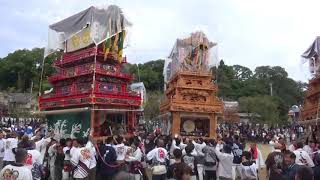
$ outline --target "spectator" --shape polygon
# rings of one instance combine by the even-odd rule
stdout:
[[[131,148],[131,150],[134,152],[130,155],[127,155],[125,159],[127,161],[125,162],[130,162],[130,170],[129,170],[131,174],[135,177],[135,180],[140,180],[143,169],[141,161],[142,159],[142,151],[139,146],[140,145],[140,141],[136,140],[132,143]]]
[[[314,180],[313,173],[312,169],[310,167],[306,166],[301,166],[298,170],[296,176],[295,175],[295,180]]]
[[[268,175],[269,173],[269,179],[271,180],[275,180],[273,179],[281,180],[285,178],[282,176],[283,162],[283,158],[284,160],[283,154],[281,151],[282,145],[278,143],[274,145],[275,149],[272,153],[271,152],[268,156],[266,160],[266,164]]]
[[[72,147],[72,140],[69,138],[67,138],[66,141],[66,145],[67,146],[63,147],[64,158],[65,156],[64,161],[64,165],[62,173],[62,179],[65,180],[69,180],[71,177],[72,166],[70,161],[71,157],[70,151]]]
[[[292,152],[296,150],[296,144],[297,146],[296,140],[292,140],[290,146],[289,144],[288,150],[292,151]]]
[[[297,148],[294,152],[296,156],[296,164],[301,165],[305,165],[311,167],[311,168],[314,167],[314,164],[311,158],[308,153],[304,150],[301,148],[303,148],[303,144],[301,141],[297,143]]]
[[[12,150],[18,146],[18,139],[16,138],[16,134],[12,132],[10,132],[9,134],[8,132],[7,139],[6,138],[4,142],[5,142],[4,159],[3,157],[4,165],[5,166],[9,164],[13,164],[15,161],[15,155],[14,155]]]
[[[190,180],[194,180],[198,179],[196,177],[196,171],[197,173],[196,169],[197,165],[196,158],[195,156],[190,153],[192,153],[194,149],[194,145],[190,143],[190,144],[187,145],[185,149],[186,153],[182,158],[183,162],[187,164],[191,169],[191,173]]]
[[[296,155],[292,152],[288,150],[284,152],[284,168],[283,173],[284,177],[288,180],[295,180],[296,173],[300,166],[295,163],[296,157]]]
[[[124,144],[123,141],[124,141],[123,137],[119,136],[115,138],[116,145],[114,145],[114,147],[116,151],[117,155],[117,159],[118,163],[124,163],[125,157],[125,156],[127,153],[127,151],[129,147]]]
[[[152,179],[155,180],[165,180],[166,176],[166,165],[169,163],[166,161],[169,161],[168,154],[167,150],[164,147],[164,141],[161,139],[159,139],[157,143],[157,147],[156,147],[147,154],[147,159],[148,161],[152,161]]]
[[[218,163],[217,158],[215,152],[215,141],[213,140],[209,140],[206,146],[206,147],[203,148],[203,152],[205,155],[204,159],[205,159],[204,165],[205,175],[205,180],[215,180],[217,179],[216,175],[217,165]]]
[[[0,169],[2,169],[3,165],[3,161],[5,149],[5,141],[4,137],[3,132],[0,132]]]
[[[77,139],[78,145],[79,143],[79,148],[74,151],[74,154],[72,154],[71,161],[72,165],[74,166],[74,170],[73,177],[76,179],[81,179],[85,178],[89,180],[91,180],[95,179],[95,168],[96,166],[95,155],[93,152],[92,147],[90,142],[90,140],[86,146],[85,147],[85,143],[84,139]]]
[[[261,152],[258,147],[256,143],[252,143],[250,146],[249,150],[247,151],[251,152],[252,158],[256,163],[258,168],[259,170],[259,168],[263,168],[265,165],[265,163]]]
[[[232,171],[233,159],[234,157],[231,151],[232,151],[230,145],[228,144],[223,145],[223,149],[220,148],[222,143],[221,139],[220,141],[218,141],[215,151],[216,154],[219,161],[217,176],[218,176],[220,180],[231,180],[232,178]],[[219,151],[223,150],[222,151],[222,152]]]
[[[244,151],[242,154],[242,160],[239,170],[240,168],[240,172],[241,178],[243,180],[257,180],[258,178],[258,171],[256,163],[252,160],[252,156],[250,152],[248,151]]]
[[[239,169],[242,159],[242,153],[244,149],[244,148],[240,142],[239,140],[239,136],[238,135],[234,135],[234,141],[232,147],[232,152],[234,156],[232,169],[233,175],[233,179],[239,179],[240,177],[240,169]]]
[[[193,145],[194,144],[197,155],[196,157],[197,165],[198,179],[199,180],[203,180],[204,170],[204,159],[205,161],[204,157],[203,148],[206,147],[206,144],[202,138],[197,139],[199,140],[193,141]]]
[[[179,149],[175,149],[174,151],[173,149],[174,162],[173,164],[169,166],[167,174],[167,178],[169,179],[173,179],[174,177],[174,171],[182,162],[183,164],[182,159],[182,151]]]
[[[316,180],[320,179],[320,153],[317,153],[315,156],[315,166],[313,170],[314,172],[314,179]]]
[[[55,163],[57,155],[57,147],[59,146],[58,142],[54,139],[52,139],[48,150],[49,161],[49,165],[50,175],[51,180],[56,180],[55,173],[56,169],[55,171]]]
[[[0,175],[0,179],[17,180],[32,180],[32,174],[30,169],[23,164],[25,164],[27,159],[28,153],[26,149],[20,149],[20,148],[15,150],[15,162],[12,163],[12,166],[11,164],[7,165],[1,170]]]
[[[113,146],[113,139],[112,137],[108,137],[106,140],[106,144],[100,144],[99,147],[98,155],[97,168],[97,178],[98,180],[102,180],[106,179],[107,180],[111,180],[112,178],[118,171],[117,159],[117,155],[115,150]]]
[[[174,171],[174,179],[177,180],[190,180],[190,176],[192,172],[190,171],[192,171],[190,167],[184,163],[179,163],[181,164],[178,164]]]

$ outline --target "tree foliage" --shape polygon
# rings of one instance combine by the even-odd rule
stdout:
[[[256,120],[262,122],[279,122],[279,113],[278,109],[279,105],[275,99],[274,101],[274,97],[268,96],[252,96],[250,97],[243,97],[239,98],[240,109],[243,113],[244,112],[248,113],[251,120]]]
[[[225,100],[239,101],[241,110],[245,112],[249,111],[260,115],[262,121],[274,122],[278,120],[287,121],[287,113],[289,108],[293,105],[298,105],[302,104],[304,95],[304,89],[306,88],[306,84],[302,82],[297,82],[287,76],[288,74],[285,69],[279,66],[258,66],[253,73],[249,68],[238,65],[226,66],[222,60],[219,67],[213,69],[219,88],[219,96]],[[271,88],[272,90],[272,97],[271,94]]]
[[[241,111],[245,112],[250,111],[260,115],[260,120],[273,122],[279,120],[286,121],[288,109],[293,105],[298,105],[302,104],[306,84],[302,82],[298,82],[288,77],[288,73],[281,66],[259,66],[253,71],[244,66],[238,65],[230,66],[221,61],[219,67],[212,68],[214,78],[219,87],[218,96],[225,100],[239,101]],[[44,48],[35,48],[31,50],[24,49],[15,51],[0,60],[0,90],[12,92],[30,92],[32,86],[34,93],[39,89],[39,85]],[[144,83],[149,95],[149,101],[145,108],[145,113],[149,118],[153,118],[159,113],[158,108],[162,94],[164,85],[163,72],[164,60],[159,59],[140,64],[126,64],[124,70],[129,73],[134,75],[134,82],[140,81]],[[47,79],[55,70],[52,65],[53,60],[60,56],[58,54],[54,54],[46,58],[44,66],[45,71],[44,75],[43,84],[44,90],[50,88],[50,84],[48,83]],[[272,87],[272,97],[269,95]]]
[[[150,61],[143,64],[127,64],[125,68],[126,68],[126,71],[134,75],[134,81],[136,82],[140,81],[143,82],[147,90],[152,91],[162,91],[164,86],[163,70],[164,64],[164,60],[159,59],[159,60]]]
[[[160,112],[160,106],[161,100],[163,97],[163,91],[150,91],[147,96],[147,103],[145,105],[144,110],[146,119],[150,120],[158,116]]]
[[[9,54],[5,57],[0,60],[0,90],[4,91],[17,92],[30,92],[32,87],[35,92],[39,89],[40,76],[44,50],[43,48],[35,48],[31,50],[24,49],[22,50],[18,50],[14,52]],[[46,59],[45,64],[45,72],[44,76],[46,77],[50,75],[55,71],[52,65],[53,60],[58,56],[53,55]]]

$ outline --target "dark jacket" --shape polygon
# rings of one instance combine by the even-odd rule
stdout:
[[[269,179],[272,180],[283,180],[285,179],[282,174],[283,174],[283,157],[283,153],[275,151],[271,153],[267,156],[266,163],[267,171],[270,171],[270,175]]]
[[[243,148],[242,144],[238,143],[239,142],[234,142],[232,146],[232,152],[234,156],[233,163],[236,164],[240,164],[242,160],[242,156]]]
[[[314,174],[314,180],[316,180],[320,179],[320,166],[318,166],[320,165],[316,166],[313,168]]]
[[[115,149],[111,146],[109,146],[102,144],[99,148],[98,158],[97,165],[97,172],[99,172],[102,176],[106,175],[107,176],[111,176],[115,175],[118,171],[119,167],[118,169],[117,163],[116,161],[117,157]],[[103,161],[102,159],[103,157]]]
[[[284,176],[286,180],[295,180],[295,176],[297,172],[297,170],[298,170],[300,166],[294,163],[294,164],[288,167],[284,168],[283,175]]]
[[[170,179],[174,178],[174,172],[176,168],[177,167],[182,163],[184,162],[179,162],[181,163],[175,163],[169,166],[167,173],[167,179]]]

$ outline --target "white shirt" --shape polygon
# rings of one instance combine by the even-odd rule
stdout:
[[[314,167],[315,166],[312,160],[307,152],[300,148],[298,149],[292,152],[294,152],[296,156],[296,164],[301,165],[306,165],[310,167]]]
[[[26,164],[31,170],[33,166],[33,164],[37,162],[37,163],[42,164],[41,157],[41,155],[39,151],[34,149],[35,150],[28,150],[27,161],[26,159]]]
[[[290,146],[289,144],[288,150],[293,151],[291,152],[295,151],[295,148],[293,144],[291,144]]]
[[[257,159],[253,159],[256,161],[257,168],[260,168],[265,167],[265,163],[261,152],[257,147],[257,155],[258,155]],[[248,151],[251,152],[251,148],[249,148]]]
[[[37,150],[39,151],[41,155],[40,159],[41,163],[42,164],[45,154],[47,145],[50,143],[51,139],[52,138],[48,138],[46,139],[42,138],[42,139],[36,142],[35,141],[36,149]]]
[[[271,140],[270,142],[269,140],[269,143],[270,147],[272,153],[275,149],[274,147],[277,142],[278,141]]]
[[[79,148],[77,147],[72,146],[72,148],[70,150],[70,158],[72,158],[72,154],[73,155],[75,150]]]
[[[56,156],[57,151],[56,148],[56,146],[58,145],[54,144],[50,146],[48,150],[49,159],[49,163],[50,167],[54,167]]]
[[[154,159],[159,162],[161,163],[165,163],[168,158],[168,154],[167,150],[161,147],[159,148],[155,148],[147,154],[147,159],[150,160]]]
[[[241,162],[240,169],[240,174],[242,179],[258,179],[258,175],[257,172],[258,168],[256,164],[254,163],[250,166],[244,166]]]
[[[65,156],[64,160],[70,160],[71,158],[71,148],[66,146],[66,147],[63,148],[63,153],[64,151]],[[70,150],[68,155],[67,153],[65,153],[69,150]]]
[[[229,153],[222,153],[220,152],[221,148],[221,146],[216,146],[215,152],[219,161],[217,173],[218,178],[219,177],[232,178],[232,168],[231,168],[233,164],[233,159],[234,157],[232,153],[228,154]]]
[[[198,156],[204,156],[204,153],[202,151],[205,146],[206,148],[206,143],[204,142],[200,143],[202,144],[197,143],[194,141],[191,142],[194,144],[195,148],[196,151]]]
[[[2,160],[7,161],[15,161],[15,156],[12,151],[13,148],[16,148],[18,144],[18,140],[15,138],[9,138],[4,140],[5,144],[4,159]]]
[[[71,159],[71,163],[76,167],[74,171],[73,177],[76,178],[84,178],[88,176],[88,172],[83,171],[79,165],[80,161],[89,169],[91,169],[95,167],[96,165],[95,161],[95,157],[90,148],[86,147],[82,147],[74,150]]]
[[[125,160],[128,162],[137,161],[141,161],[142,156],[142,152],[140,148],[137,148],[133,154],[131,155],[133,156],[127,156],[129,157]]]
[[[118,144],[114,146],[114,148],[116,152],[117,156],[117,161],[123,161],[125,159],[125,155],[127,154],[128,147],[126,146],[122,143],[120,144]]]
[[[92,141],[88,141],[85,147],[89,149],[90,151],[91,156],[90,158],[90,162],[91,160],[89,168],[91,169],[95,167],[96,167],[97,161],[96,163],[96,159],[95,157],[97,156],[96,151],[94,145],[90,142]]]
[[[4,139],[0,139],[0,158],[3,158],[4,156],[5,147],[5,143]]]
[[[32,174],[30,169],[24,166],[18,167],[20,166],[7,165],[1,170],[0,175],[0,180],[32,180]]]
[[[310,146],[309,145],[305,145],[303,148],[303,150],[307,152],[310,156],[314,153],[313,152]]]
[[[173,151],[176,149],[180,149],[180,147],[176,145],[176,140],[174,139],[173,138],[172,143],[170,149],[170,154],[173,158]]]

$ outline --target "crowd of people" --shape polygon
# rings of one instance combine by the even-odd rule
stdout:
[[[290,143],[295,140],[300,138],[306,134],[309,129],[301,125],[279,126],[275,127],[273,126],[269,127],[265,125],[259,124],[254,125],[252,124],[235,123],[233,124],[228,123],[224,123],[219,125],[217,129],[217,133],[220,134],[228,134],[228,133],[240,135],[240,134],[244,137],[249,141],[254,142],[252,141],[266,144],[270,142],[275,137],[279,138],[283,138],[286,142],[286,143]],[[312,138],[315,138],[315,135],[313,134]]]
[[[125,137],[117,135],[111,136],[102,141],[97,141],[90,136],[87,138],[67,139],[56,139],[54,132],[46,132],[42,127],[33,129],[30,125],[22,129],[12,128],[3,129],[0,134],[0,180],[32,180],[40,180],[44,179],[57,180],[83,179],[88,180],[148,179],[157,180],[173,179],[180,180],[232,180],[236,179],[251,180],[258,180],[260,172],[266,167],[267,178],[271,180],[315,180],[320,179],[320,146],[318,137],[313,132],[308,136],[297,128],[300,138],[290,138],[288,142],[284,133],[291,128],[281,128],[267,129],[261,142],[269,143],[271,151],[265,160],[257,142],[250,139],[253,133],[264,131],[264,129],[254,128],[243,125],[224,124],[217,128],[217,139],[188,138],[161,134],[161,130],[157,129],[153,132],[148,132],[142,127],[131,136]]]

